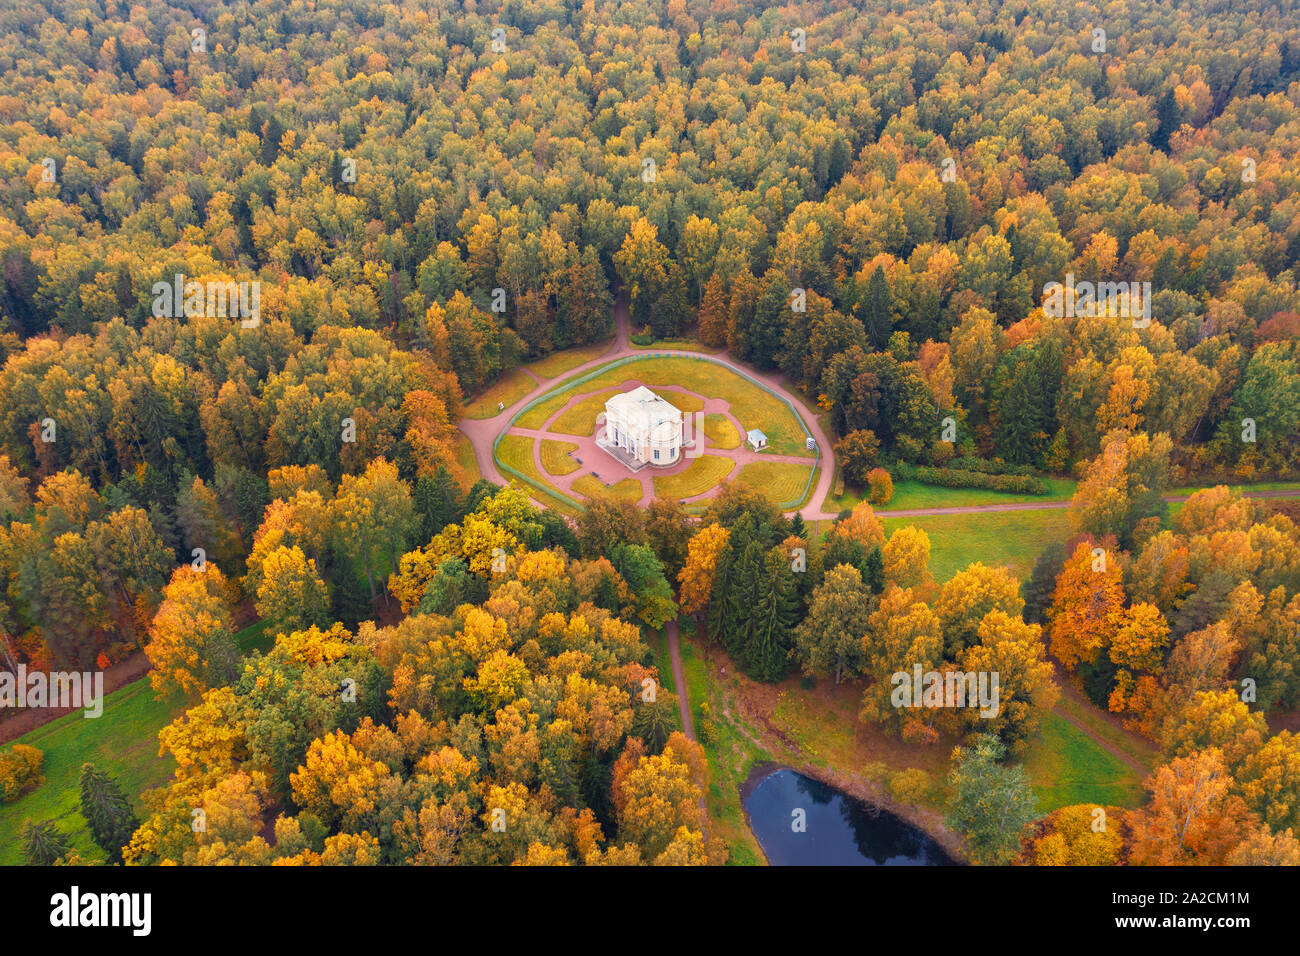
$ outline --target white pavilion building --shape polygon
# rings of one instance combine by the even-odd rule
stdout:
[[[596,443],[635,471],[644,466],[671,466],[681,459],[683,443],[683,425],[682,412],[643,385],[631,391],[611,397],[605,404],[604,428]]]

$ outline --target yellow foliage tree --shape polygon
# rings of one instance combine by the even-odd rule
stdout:
[[[228,683],[237,673],[238,653],[233,640],[234,626],[230,608],[230,586],[217,567],[209,563],[202,572],[189,565],[178,567],[163,590],[163,599],[149,630],[150,640],[145,649],[153,667],[150,677],[151,686],[160,695],[177,690],[188,696],[197,697],[210,688]]]
[[[715,522],[697,532],[689,541],[687,559],[678,577],[680,588],[679,595],[682,612],[690,614],[702,614],[707,607],[714,585],[714,578],[720,555],[728,545],[730,532]]]

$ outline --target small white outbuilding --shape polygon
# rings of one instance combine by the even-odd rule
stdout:
[[[755,451],[760,451],[767,447],[768,440],[766,435],[760,430],[756,429],[752,429],[747,432],[747,444]]]

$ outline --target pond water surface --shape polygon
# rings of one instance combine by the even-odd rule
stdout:
[[[742,790],[742,802],[751,827],[770,865],[870,866],[875,865],[954,865],[952,859],[929,835],[886,810],[877,808],[822,782],[785,767],[764,772],[759,769]],[[801,810],[805,828],[801,833],[794,826]]]

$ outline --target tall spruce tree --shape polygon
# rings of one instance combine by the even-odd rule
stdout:
[[[433,476],[422,475],[417,480],[414,492],[414,505],[420,522],[419,531],[419,542],[425,545],[439,532],[449,524],[459,521],[464,515],[460,491],[451,475],[444,466],[440,466]]]
[[[753,520],[746,515],[734,524],[731,530],[727,546],[720,551],[714,575],[713,587],[710,598],[706,623],[706,632],[711,640],[725,643],[724,637],[726,630],[728,607],[728,597],[736,582],[736,571],[740,557],[753,534]]]
[[[754,637],[757,605],[761,593],[764,568],[765,549],[761,539],[754,537],[747,542],[738,560],[735,571],[735,580],[726,597],[724,620],[724,644],[730,656],[743,666],[748,658],[748,649]]]
[[[891,310],[892,306],[892,299],[887,280],[882,266],[877,266],[870,278],[861,307],[861,318],[873,348],[877,350],[885,349],[893,330]]]
[[[107,853],[109,863],[121,863],[122,849],[129,842],[139,823],[129,800],[116,781],[106,772],[97,770],[91,762],[82,765],[80,780],[80,801],[81,811],[89,826],[92,838],[97,845]]]
[[[782,548],[774,547],[765,556],[757,586],[758,599],[753,608],[750,639],[745,650],[745,668],[753,679],[768,682],[776,682],[783,678],[790,666],[790,651],[793,644],[792,628],[795,622],[798,605],[797,587],[788,557]]]
[[[29,820],[24,822],[20,835],[23,855],[28,865],[37,866],[51,866],[71,851],[71,845],[67,838],[56,829],[52,821],[34,823]]]
[[[668,695],[658,693],[653,701],[638,701],[634,717],[633,732],[644,740],[651,753],[657,754],[661,752],[673,730],[672,719],[675,699]]]

